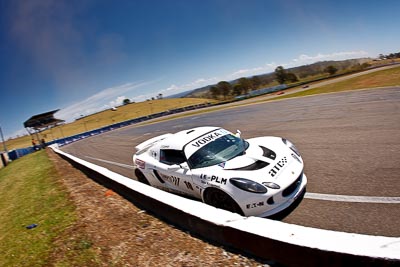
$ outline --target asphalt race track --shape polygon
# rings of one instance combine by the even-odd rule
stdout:
[[[309,178],[306,196],[297,208],[282,221],[317,228],[356,233],[400,237],[399,221],[400,215],[400,87],[391,88],[355,91],[298,98],[242,106],[146,125],[131,126],[80,141],[63,147],[63,151],[107,168],[128,177],[134,178],[132,158],[135,146],[141,142],[157,135],[205,125],[220,126],[232,131],[240,129],[244,138],[268,135],[285,137],[294,142],[305,160],[305,172]]]

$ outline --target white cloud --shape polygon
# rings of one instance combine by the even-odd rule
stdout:
[[[113,107],[122,105],[124,100],[128,98],[124,96],[120,96],[118,97],[114,100],[109,103],[110,104],[104,107]]]
[[[227,77],[228,80],[237,79],[237,78],[246,77],[263,74],[266,73],[273,71],[276,67],[277,65],[273,62],[271,63],[266,63],[266,64],[262,66],[256,67],[249,69],[242,69],[234,72]]]
[[[83,115],[84,116],[103,110],[122,103],[125,98],[125,94],[137,89],[145,85],[149,84],[149,82],[145,83],[141,83],[137,84],[133,83],[130,83],[105,89],[96,94],[89,97],[84,100],[80,101],[60,110],[56,115],[56,117],[65,120],[69,122]]]
[[[206,79],[204,78],[200,78],[192,82],[186,83],[187,84],[177,85],[173,84],[167,88],[160,91],[161,92],[158,93],[171,95],[176,94],[193,89],[195,89],[215,83],[219,81],[217,77],[214,77]]]
[[[304,54],[303,54],[296,58],[291,61],[293,62],[289,65],[295,65],[309,64],[320,61],[335,60],[342,60],[352,58],[357,58],[364,57],[368,56],[368,53],[364,51],[360,50],[360,51],[334,52],[336,53],[326,54],[318,53],[317,55],[311,56]]]

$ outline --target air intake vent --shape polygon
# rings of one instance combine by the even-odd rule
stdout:
[[[250,165],[244,167],[232,169],[228,169],[231,170],[258,170],[264,168],[269,165],[269,163],[259,160]]]
[[[277,159],[276,158],[276,153],[273,151],[265,147],[261,146],[260,147],[263,151],[263,156],[273,160]]]

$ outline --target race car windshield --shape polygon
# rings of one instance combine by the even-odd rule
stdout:
[[[231,134],[227,134],[214,140],[197,150],[188,160],[189,166],[194,169],[207,167],[219,164],[225,162],[238,156],[243,155],[246,150],[249,146],[248,142]]]

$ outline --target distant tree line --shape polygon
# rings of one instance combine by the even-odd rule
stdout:
[[[358,59],[351,59],[339,61],[327,61],[317,62],[312,64],[295,67],[286,70],[283,66],[279,66],[271,73],[264,74],[251,77],[243,77],[233,81],[221,81],[216,84],[197,89],[186,95],[185,97],[206,97],[225,100],[236,96],[245,95],[254,90],[275,86],[279,84],[290,84],[312,80],[318,78],[322,78],[339,74],[356,71],[360,71],[371,67],[370,63],[372,59],[366,58],[362,58]],[[380,55],[380,58],[400,58],[400,53],[392,53],[388,55]]]
[[[226,99],[230,96],[237,96],[246,94],[250,91],[258,89],[262,84],[262,82],[258,76],[254,76],[250,78],[243,77],[233,82],[222,81],[215,85],[210,87],[209,91],[212,98],[217,99],[221,98]]]
[[[387,55],[381,54],[379,55],[379,59],[383,60],[384,59],[393,59],[400,58],[400,52],[396,52],[398,53],[391,53]]]

